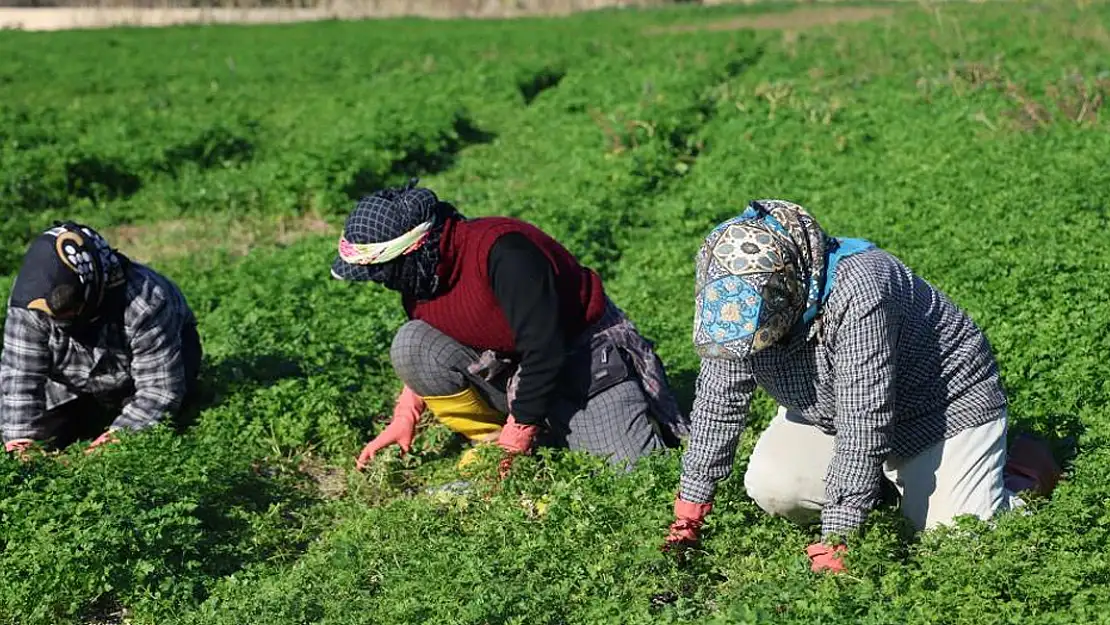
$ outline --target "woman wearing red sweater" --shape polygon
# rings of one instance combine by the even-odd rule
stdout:
[[[588,451],[626,466],[652,451],[674,445],[686,434],[688,421],[678,410],[667,383],[665,372],[651,345],[605,294],[600,276],[580,263],[558,242],[534,226],[514,218],[491,217],[468,219],[430,190],[411,183],[405,187],[382,190],[361,199],[347,220],[331,275],[343,280],[372,281],[399,292],[409,321],[398,330],[391,348],[391,362],[404,385],[388,427],[365,446],[356,463],[361,470],[381,448],[397,443],[408,452],[417,419],[426,407],[450,429],[476,441],[496,441],[511,456],[545,445]]]

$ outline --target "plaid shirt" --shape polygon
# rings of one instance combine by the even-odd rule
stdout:
[[[816,323],[822,324],[811,341],[800,335],[783,344],[771,346],[742,360],[703,359],[697,383],[689,445],[682,461],[681,498],[698,503],[711,502],[717,482],[731,475],[736,448],[757,384],[778,402],[835,438],[835,450],[826,478],[827,503],[821,513],[823,536],[855,530],[879,500],[883,462],[888,456],[911,457],[958,432],[999,418],[1007,406],[992,348],[977,326],[949,299],[888,253],[877,249],[841,260],[834,287]]]
[[[0,356],[0,432],[5,442],[17,439],[41,440],[49,435],[44,418],[46,411],[84,394],[102,395],[134,387],[134,394],[110,427],[138,429],[151,425],[180,406],[186,391],[186,377],[182,351],[181,331],[186,324],[195,324],[196,320],[183,295],[173,282],[141,264],[133,263],[128,270],[122,322],[103,322],[96,335],[95,345],[86,345],[72,338],[46,315],[28,309],[9,307],[5,323],[3,351]]]

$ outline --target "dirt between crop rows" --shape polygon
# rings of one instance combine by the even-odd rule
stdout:
[[[330,224],[318,215],[309,214],[295,217],[267,218],[201,218],[164,220],[140,225],[129,225],[106,228],[103,234],[117,249],[138,262],[148,263],[183,257],[215,249],[222,249],[234,256],[244,256],[254,248],[271,245],[289,245],[305,237],[339,233],[342,224]]]
[[[761,30],[797,30],[841,23],[858,22],[893,15],[894,11],[890,8],[868,7],[829,7],[801,8],[784,12],[740,16],[733,18],[699,24],[683,24],[647,29],[644,34],[684,33],[702,31],[725,31],[746,29]]]

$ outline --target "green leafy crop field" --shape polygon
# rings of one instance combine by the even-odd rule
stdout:
[[[59,455],[0,459],[0,622],[201,624],[384,623],[1110,623],[1110,125],[1110,7],[1099,2],[1032,2],[694,8],[590,13],[558,20],[432,22],[420,20],[0,34],[0,290],[7,294],[27,241],[57,217],[75,217],[100,229],[119,247],[178,281],[199,316],[206,404],[186,430],[159,428],[87,457],[81,443]],[[412,455],[388,452],[365,474],[352,468],[357,451],[382,426],[399,386],[388,360],[388,345],[403,316],[397,297],[374,286],[334,282],[327,274],[342,221],[358,194],[416,175],[468,215],[511,214],[541,225],[602,274],[612,296],[656,344],[688,411],[698,362],[691,346],[694,253],[707,231],[755,198],[782,197],[809,207],[833,235],[866,237],[896,254],[968,311],[993,343],[1011,402],[1011,424],[1075,446],[1064,483],[1031,511],[903,539],[896,510],[875,511],[842,577],[812,575],[803,551],[815,534],[761,514],[736,476],[723,485],[700,552],[683,564],[660,554],[679,477],[679,451],[661,454],[620,475],[584,455],[545,452],[519,462],[512,477],[498,486],[490,458],[462,477],[454,467],[462,446],[440,426],[425,424]],[[760,394],[733,474],[738,477],[774,406]],[[464,478],[471,490],[441,489]]]

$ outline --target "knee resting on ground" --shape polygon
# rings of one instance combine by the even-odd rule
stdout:
[[[798,524],[806,525],[818,521],[823,503],[824,480],[817,480],[819,484],[810,484],[813,480],[799,472],[784,470],[780,467],[769,467],[753,458],[744,476],[744,485],[748,496],[763,510],[770,515],[783,517]]]

